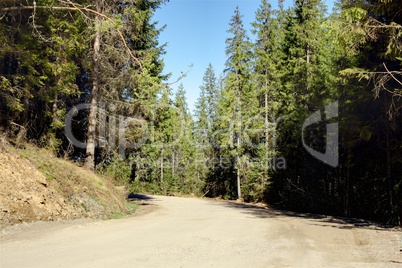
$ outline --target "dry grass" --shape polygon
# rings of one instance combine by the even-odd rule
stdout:
[[[130,212],[130,207],[126,200],[126,193],[122,192],[121,188],[116,188],[112,179],[99,176],[94,173],[76,165],[75,163],[55,157],[50,151],[36,147],[27,143],[23,149],[7,146],[10,151],[26,159],[30,162],[46,177],[49,184],[52,187],[69,203],[81,210],[85,216],[99,218],[108,218],[112,215]]]

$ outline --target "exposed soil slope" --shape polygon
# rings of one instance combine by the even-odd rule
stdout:
[[[106,217],[128,209],[124,194],[115,187],[109,181],[83,169],[70,162],[57,158],[47,151],[27,145],[25,149],[16,149],[0,141],[0,229],[13,224],[25,222],[40,221],[52,221],[60,219],[72,219],[84,217],[90,217],[95,218]]]

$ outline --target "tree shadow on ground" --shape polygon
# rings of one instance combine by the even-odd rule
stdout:
[[[157,199],[151,196],[143,194],[130,193],[129,195],[128,193],[127,199],[130,201],[157,201]]]
[[[383,224],[362,219],[350,218],[338,216],[332,216],[319,214],[309,213],[304,213],[284,210],[274,209],[266,207],[262,207],[254,204],[246,203],[240,203],[232,201],[224,201],[224,206],[231,208],[242,210],[242,212],[253,217],[264,218],[292,217],[296,218],[305,219],[312,219],[317,220],[312,224],[327,227],[332,227],[342,229],[363,228],[381,230],[388,230],[392,229],[401,231],[401,228],[396,226],[392,225]]]

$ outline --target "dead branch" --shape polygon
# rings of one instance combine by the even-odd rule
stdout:
[[[192,63],[189,67],[189,68],[185,73],[181,73],[181,75],[173,82],[165,84],[168,87],[178,82],[183,79],[183,78],[187,76],[187,75],[191,70],[193,66]]]
[[[401,85],[402,85],[402,82],[397,79],[393,74],[393,72],[390,72],[385,63],[383,61],[383,65],[389,75],[391,75],[392,78]]]
[[[96,11],[92,9],[84,7],[79,7],[75,6],[71,7],[53,6],[38,6],[34,5],[36,6],[22,6],[10,7],[0,8],[0,12],[1,11],[5,12],[10,11],[33,10],[38,9],[59,10],[75,11],[79,11],[81,12],[83,11],[94,14],[111,22],[114,24],[115,22],[113,19],[102,13]],[[138,59],[134,56],[124,39],[124,37],[120,30],[116,28],[117,29],[115,29],[119,36],[124,46],[128,52],[130,56],[139,66],[142,71],[142,65]]]
[[[360,26],[364,28],[385,28],[398,29],[402,29],[402,25],[394,24],[396,25],[391,25],[382,23],[376,20],[371,20],[371,22],[375,22],[379,24],[375,25],[371,24],[358,23],[348,22],[341,22],[339,23],[344,24],[352,26]]]
[[[32,20],[32,26],[39,38],[46,42],[51,42],[50,39],[47,39],[43,37],[41,33],[38,29],[35,22],[36,10],[36,4],[34,1],[34,7],[32,15],[30,17]]]

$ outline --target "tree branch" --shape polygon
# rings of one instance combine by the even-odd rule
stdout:
[[[0,11],[6,12],[9,11],[31,10],[39,9],[58,10],[79,11],[83,11],[94,14],[103,18],[113,23],[115,23],[115,21],[111,18],[104,14],[96,11],[92,9],[83,7],[72,7],[50,6],[19,6],[17,7],[10,7],[0,8]],[[124,46],[128,52],[130,56],[139,66],[142,71],[142,65],[138,59],[133,54],[124,39],[124,37],[120,30],[116,28],[115,30],[116,30]]]
[[[191,70],[193,66],[192,63],[189,67],[189,68],[185,73],[181,73],[181,75],[173,82],[165,84],[166,86],[170,86],[178,82],[182,79],[187,76],[187,75]]]
[[[397,79],[393,74],[393,72],[389,71],[385,63],[383,61],[383,66],[384,66],[388,73],[389,75],[390,73],[391,77],[401,85],[402,85],[402,82]]]

